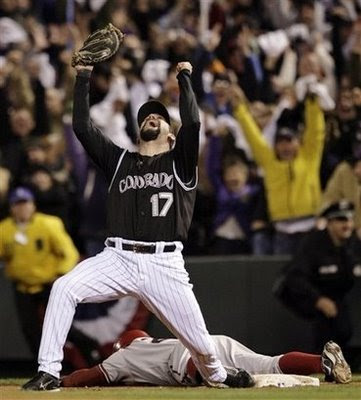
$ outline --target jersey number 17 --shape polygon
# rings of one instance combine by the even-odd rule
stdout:
[[[154,194],[150,197],[150,201],[152,206],[152,216],[155,217],[165,217],[167,214],[173,202],[173,193],[171,192],[162,192]],[[164,199],[166,201],[163,203]]]

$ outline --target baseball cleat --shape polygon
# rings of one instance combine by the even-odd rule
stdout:
[[[38,391],[59,391],[60,389],[60,380],[57,378],[48,373],[41,371],[37,373],[37,375],[21,387],[23,388],[21,389],[31,391],[29,390]]]
[[[351,370],[343,355],[342,351],[339,345],[332,341],[330,341],[325,344],[321,357],[321,363],[322,369],[325,374],[325,380],[329,382],[335,381],[337,383],[345,384],[351,382],[352,378]]]

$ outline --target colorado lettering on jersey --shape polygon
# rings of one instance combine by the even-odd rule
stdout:
[[[130,189],[144,189],[148,187],[153,187],[157,188],[166,187],[170,190],[173,190],[174,178],[173,174],[168,175],[166,172],[162,172],[160,173],[147,173],[142,176],[138,175],[132,176],[128,175],[123,179],[120,180],[119,185],[119,189],[120,193],[123,193]]]

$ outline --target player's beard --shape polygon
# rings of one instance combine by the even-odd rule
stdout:
[[[156,140],[158,137],[160,133],[160,123],[158,120],[156,126],[152,126],[150,123],[147,127],[148,124],[146,123],[142,130],[140,132],[140,136],[142,140],[147,142],[149,141]]]
[[[160,133],[160,127],[156,127],[158,128],[149,128],[141,130],[140,135],[140,136],[142,140],[147,142],[150,141],[157,139]]]

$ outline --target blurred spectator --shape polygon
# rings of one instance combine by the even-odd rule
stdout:
[[[335,170],[328,183],[323,196],[321,209],[325,209],[328,205],[345,199],[354,204],[355,208],[354,220],[357,233],[361,240],[361,153],[360,156],[352,158],[349,162],[345,161],[339,164]]]
[[[102,101],[92,106],[90,110],[91,117],[95,124],[101,129],[103,134],[120,147],[125,148],[130,151],[136,151],[136,146],[131,139],[135,140],[136,135],[129,106],[128,107],[129,95],[125,79],[122,75],[112,78],[108,92]]]
[[[272,255],[274,251],[273,240],[274,242],[274,231],[273,226],[270,220],[269,215],[263,182],[260,186],[260,190],[255,200],[254,208],[255,208],[253,215],[251,226],[252,234],[252,251],[254,255]]]
[[[353,233],[353,212],[354,208],[351,202],[343,200],[332,204],[321,214],[327,221],[327,226],[325,230],[311,232],[307,235],[299,246],[291,263],[287,266],[281,279],[276,282],[275,292],[285,305],[297,314],[310,319],[312,326],[315,352],[322,348],[324,343],[331,339],[338,342],[341,346],[345,346],[351,338],[353,329],[350,318],[346,295],[352,287],[356,278],[361,276],[360,264],[361,256],[361,246],[360,241]]]
[[[233,100],[235,116],[238,120],[251,147],[256,163],[263,169],[264,173],[266,196],[270,218],[275,227],[275,233],[274,254],[286,254],[293,253],[301,237],[307,232],[313,228],[320,201],[321,192],[320,188],[319,173],[325,131],[323,113],[318,104],[318,100],[310,96],[306,101],[305,118],[305,130],[301,140],[299,128],[295,124],[295,116],[284,119],[288,122],[284,126],[280,126],[277,131],[273,148],[269,146],[244,103],[244,96],[238,87],[233,87]]]
[[[209,178],[212,183],[214,189],[216,201],[216,210],[214,215],[213,232],[213,242],[211,246],[211,254],[247,254],[251,253],[251,222],[254,210],[255,199],[259,191],[259,187],[249,181],[249,168],[245,161],[235,154],[222,157],[222,136],[216,136],[217,131],[215,131],[209,140],[207,167]]]
[[[8,142],[4,144],[3,149],[4,164],[10,171],[15,182],[19,182],[21,173],[25,165],[26,157],[25,158],[24,144],[32,132],[35,126],[35,121],[30,111],[25,108],[18,108],[10,111],[9,119],[11,136]]]
[[[7,212],[7,201],[9,189],[10,187],[11,175],[10,171],[6,168],[3,167],[1,161],[1,152],[0,154],[0,220],[2,219],[6,216]]]
[[[24,141],[24,149],[26,156],[26,164],[21,174],[27,173],[28,169],[34,166],[42,165],[46,164],[47,158],[46,147],[45,142],[43,138],[35,137],[30,137]]]
[[[68,185],[70,182],[70,166],[65,154],[65,145],[64,132],[58,133],[52,133],[45,136],[43,141],[46,152],[46,161],[45,163],[51,172],[54,179],[58,182],[64,185]]]
[[[49,128],[48,132],[62,132],[64,128],[63,124],[64,108],[64,92],[58,89],[54,88],[48,88],[45,93],[45,104],[49,118]]]
[[[360,35],[359,37],[360,29],[360,5],[355,1],[348,1],[336,0],[329,11],[328,16],[333,28],[332,31],[331,36],[333,51],[333,57],[335,61],[336,71],[336,77],[340,83],[342,79],[348,72],[348,67],[354,43],[356,42],[356,46],[359,46]]]
[[[0,257],[5,263],[5,272],[7,276],[14,284],[15,301],[22,328],[26,339],[34,356],[37,355],[41,334],[42,323],[51,286],[58,277],[68,272],[78,261],[78,253],[71,239],[65,231],[63,224],[59,218],[37,212],[34,202],[34,197],[31,191],[24,187],[18,187],[10,193],[9,198],[11,216],[0,222]]]
[[[358,149],[356,148],[361,141],[361,89],[356,88],[352,90],[347,86],[340,89],[336,106],[335,115],[329,118],[328,127],[328,141],[326,149],[331,159],[330,162],[337,163],[353,156]]]
[[[222,74],[215,74],[212,84],[211,90],[207,96],[206,96],[204,105],[212,111],[214,115],[227,114],[232,115],[232,107],[229,98],[229,91],[231,84],[230,78],[224,73]]]
[[[31,188],[35,196],[35,201],[39,212],[59,217],[62,221],[67,229],[69,229],[69,217],[70,213],[69,208],[69,194],[65,187],[54,180],[50,170],[44,165],[38,165],[30,169],[26,175],[26,182]]]

